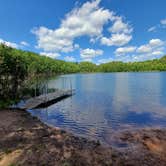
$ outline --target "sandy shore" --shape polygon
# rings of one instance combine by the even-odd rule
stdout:
[[[98,142],[88,140],[84,138],[77,137],[71,134],[57,128],[53,128],[46,125],[36,118],[31,116],[29,113],[23,110],[11,110],[7,109],[5,110],[0,110],[0,166],[30,166],[28,165],[35,166],[141,166],[152,166],[150,165],[159,166],[166,166],[166,130],[162,129],[145,129],[133,131],[125,131],[118,133],[115,137],[116,141],[120,144],[126,145],[122,148],[108,148],[104,147]]]

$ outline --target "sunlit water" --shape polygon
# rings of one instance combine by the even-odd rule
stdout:
[[[46,109],[29,110],[33,115],[37,116],[46,123],[66,130],[72,133],[93,139],[98,139],[103,142],[107,143],[108,138],[112,132],[118,131],[120,129],[124,129],[146,127],[166,127],[166,72],[154,72],[152,73],[113,73],[105,74],[101,73],[95,74],[81,74],[63,75],[48,81],[48,88],[72,89],[71,88],[75,89],[75,95],[51,106]]]

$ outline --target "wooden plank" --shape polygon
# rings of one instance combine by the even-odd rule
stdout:
[[[46,107],[59,101],[63,99],[72,95],[73,95],[74,91],[75,90],[56,90],[56,92],[46,94],[35,97],[28,100],[27,100],[25,104],[22,108],[23,109],[33,109],[41,107],[41,108]]]

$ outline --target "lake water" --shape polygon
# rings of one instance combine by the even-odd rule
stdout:
[[[66,130],[74,134],[94,139],[98,139],[103,142],[107,143],[108,138],[113,132],[124,129],[147,127],[166,127],[166,72],[154,72],[152,73],[111,73],[105,74],[101,73],[95,74],[79,74],[63,75],[55,78],[48,81],[48,87],[51,88],[69,89],[71,88],[75,89],[75,95],[51,106],[46,109],[29,110],[33,115],[37,116],[46,123]]]

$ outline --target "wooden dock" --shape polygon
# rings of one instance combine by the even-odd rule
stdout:
[[[74,90],[56,90],[55,92],[42,95],[32,98],[26,101],[25,105],[21,108],[24,109],[28,109],[43,108],[47,107],[57,102],[62,100],[63,99],[73,95],[74,94]]]

